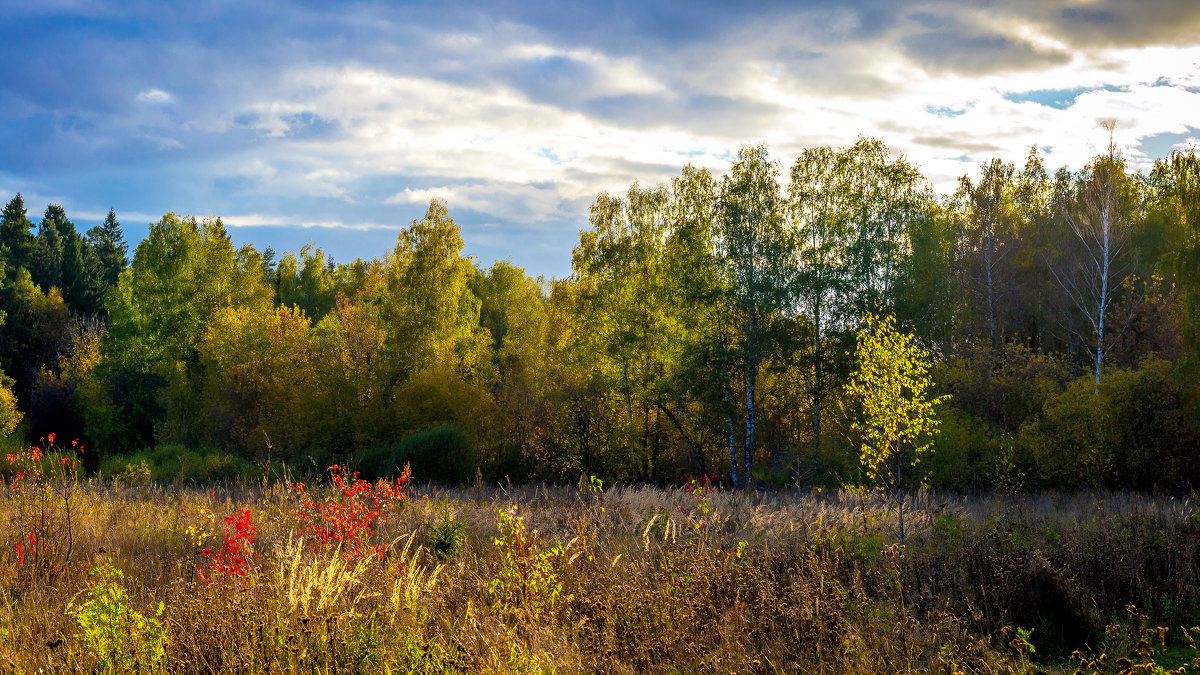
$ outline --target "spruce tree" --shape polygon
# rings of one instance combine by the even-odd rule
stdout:
[[[6,275],[10,277],[14,276],[19,268],[27,266],[33,247],[32,224],[26,216],[26,209],[21,196],[18,192],[15,197],[6,205],[0,218],[0,246],[6,265]]]
[[[121,271],[128,266],[128,248],[114,211],[111,208],[102,225],[91,228],[87,233],[87,243],[95,262],[97,275],[93,279],[93,286],[99,282],[103,286],[100,290],[101,296],[105,289],[116,286]]]
[[[63,208],[57,205],[49,205],[46,209],[42,224],[43,229],[51,225],[56,231],[60,241],[61,253],[58,282],[54,284],[60,288],[65,301],[75,314],[90,314],[94,312],[88,297],[88,281],[84,259],[84,246],[76,230],[74,223],[68,219]],[[34,274],[35,281],[38,274]]]
[[[46,291],[53,287],[61,287],[63,255],[62,244],[56,225],[49,219],[50,208],[41,223],[31,255],[30,264],[30,271],[33,281]]]

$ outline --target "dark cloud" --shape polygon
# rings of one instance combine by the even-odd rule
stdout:
[[[960,150],[971,153],[1002,153],[1006,148],[990,143],[975,141],[965,136],[957,136],[943,135],[927,136],[916,136],[909,139],[915,144],[942,149]]]
[[[747,128],[770,128],[786,111],[784,107],[758,101],[747,101],[719,95],[703,94],[684,96],[669,94],[629,95],[599,98],[588,101],[581,106],[589,115],[607,122],[635,128],[685,128],[699,134],[738,139],[743,139]]]
[[[906,54],[925,69],[936,72],[952,72],[975,75],[1036,68],[1065,63],[1070,60],[1070,53],[1042,50],[1027,42],[995,33],[973,32],[962,26],[940,30],[916,33],[904,37],[899,41]]]
[[[1092,47],[1115,46],[1135,47],[1167,43],[1195,43],[1200,25],[1200,3],[1187,0],[1140,0],[1134,3],[1123,0],[1094,0],[1090,2],[1055,3],[1049,6],[1034,4],[1029,8],[1054,35],[1068,44],[1077,47]]]

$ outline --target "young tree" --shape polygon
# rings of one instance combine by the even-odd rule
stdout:
[[[905,466],[914,469],[932,446],[932,437],[939,428],[934,409],[950,397],[930,397],[929,353],[914,343],[914,337],[897,331],[894,316],[867,315],[858,336],[856,358],[858,369],[851,377],[847,390],[855,398],[862,401],[863,417],[855,426],[863,438],[860,459],[869,482],[895,490],[899,514],[899,540],[904,543],[904,508]]]

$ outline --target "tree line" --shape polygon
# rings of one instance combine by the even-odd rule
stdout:
[[[0,233],[4,271],[0,365],[11,378],[13,409],[26,413],[20,434],[77,434],[106,456],[163,446],[219,449],[256,462],[308,467],[346,459],[368,474],[383,474],[407,460],[419,477],[456,481],[530,478],[574,481],[580,474],[657,483],[716,473],[729,483],[839,484],[862,479],[858,457],[863,411],[853,392],[855,336],[867,316],[883,316],[930,354],[941,430],[925,463],[927,484],[946,489],[1027,489],[1053,487],[1191,488],[1200,469],[1200,165],[1194,152],[1176,152],[1145,173],[1132,172],[1110,137],[1109,146],[1081,169],[1049,171],[1035,148],[1022,166],[991,159],[950,194],[935,194],[917,168],[876,139],[807,150],[785,167],[762,146],[743,147],[724,176],[688,165],[667,184],[596,196],[566,279],[535,279],[505,260],[484,269],[462,254],[462,235],[441,200],[399,234],[395,249],[376,259],[337,263],[311,244],[276,261],[274,251],[234,246],[221,220],[167,215],[153,225],[129,262],[115,215],[80,237],[60,207],[48,207],[35,236],[19,195],[5,207]]]

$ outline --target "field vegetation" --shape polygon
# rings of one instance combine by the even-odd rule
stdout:
[[[17,673],[721,672],[965,672],[1193,672],[1195,625],[1200,617],[1200,506],[1188,499],[1109,493],[1002,495],[971,498],[928,492],[909,494],[905,545],[898,544],[895,502],[872,493],[793,489],[754,493],[716,489],[707,477],[674,487],[605,486],[596,478],[572,486],[443,488],[399,478],[371,483],[336,470],[313,482],[279,480],[212,486],[84,476],[74,468],[72,447],[10,458],[0,534],[7,543],[0,565],[0,670]]]

